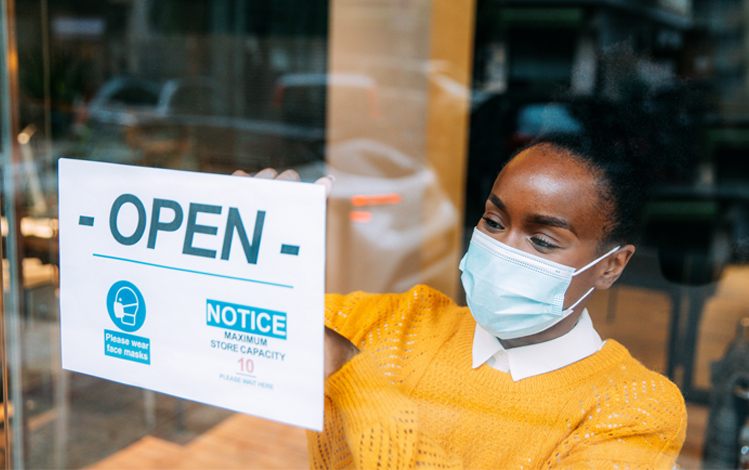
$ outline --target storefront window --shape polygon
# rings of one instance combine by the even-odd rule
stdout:
[[[621,342],[639,362],[673,380],[687,401],[688,429],[678,463],[683,468],[734,468],[749,463],[749,373],[744,352],[749,345],[747,298],[749,246],[748,79],[744,4],[737,1],[698,0],[551,2],[411,0],[215,0],[3,0],[2,151],[3,404],[5,468],[170,468],[183,466],[289,468],[309,465],[304,431],[205,405],[60,369],[58,161],[65,158],[224,174],[240,169],[252,174],[264,168],[295,169],[306,182],[331,173],[337,180],[328,201],[326,292],[402,292],[424,283],[465,305],[458,267],[497,175],[515,152],[547,133],[570,136],[627,127],[628,137],[611,134],[612,147],[636,148],[641,154],[672,158],[648,206],[644,236],[623,276],[611,289],[595,291],[587,309],[600,336]]]

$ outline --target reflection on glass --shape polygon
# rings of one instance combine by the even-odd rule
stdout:
[[[2,195],[12,199],[19,212],[12,225],[2,217],[2,235],[18,232],[21,256],[4,259],[5,299],[17,298],[21,309],[8,314],[19,320],[21,356],[8,367],[21,376],[20,393],[9,397],[13,407],[24,412],[20,435],[10,436],[23,452],[13,456],[13,465],[34,468],[78,468],[98,463],[101,468],[128,467],[134,454],[160,452],[159,468],[176,465],[178,461],[200,461],[200,444],[189,447],[195,455],[190,458],[187,444],[232,414],[226,411],[60,370],[58,288],[57,159],[65,157],[169,168],[228,173],[239,168],[252,172],[270,166],[281,168],[321,163],[324,158],[328,12],[328,2],[226,0],[217,2],[202,1],[138,0],[130,2],[16,1],[20,91],[19,161],[17,170],[20,192]],[[286,458],[307,463],[303,434],[290,432]],[[122,292],[119,315],[125,324],[133,318],[135,307]],[[8,291],[13,273],[20,273],[21,292]],[[112,454],[132,445],[136,449],[120,460]],[[238,421],[232,426],[251,427],[257,422]],[[274,433],[270,423],[261,432]],[[214,455],[204,465],[216,465]]]
[[[10,439],[24,450],[14,461],[35,468],[129,465],[121,449],[158,455],[152,466],[173,466],[186,454],[208,466],[220,460],[201,437],[257,426],[261,434],[283,436],[285,431],[232,417],[228,412],[60,370],[58,292],[57,160],[62,157],[218,173],[294,167],[308,180],[330,173],[338,179],[329,202],[327,283],[329,291],[402,291],[421,281],[459,298],[456,268],[462,246],[479,218],[494,178],[511,155],[543,132],[577,133],[591,113],[603,121],[617,114],[594,103],[627,103],[636,109],[635,119],[653,123],[637,144],[651,152],[668,152],[682,161],[681,171],[666,175],[650,207],[645,242],[615,289],[594,295],[590,310],[600,334],[623,342],[644,364],[674,379],[689,402],[689,435],[679,463],[685,468],[699,468],[706,443],[725,443],[726,453],[707,455],[711,466],[737,467],[747,461],[746,393],[749,371],[725,349],[742,346],[747,299],[749,247],[749,105],[745,16],[739,1],[588,2],[584,5],[534,5],[478,0],[470,32],[473,60],[461,65],[445,55],[442,40],[457,44],[456,20],[444,25],[438,14],[445,0],[395,2],[267,0],[180,0],[80,1],[16,0],[20,117],[17,126],[17,162],[13,167],[20,190],[1,194],[6,203],[0,222],[5,245],[11,233],[19,240],[18,257],[4,246],[3,274],[6,314],[19,324],[20,357],[8,366],[20,376],[19,393],[4,398],[24,429]],[[291,431],[273,458],[255,448],[260,466],[306,466],[304,437]],[[731,429],[715,432],[715,416],[721,409],[731,417]],[[470,129],[465,140],[459,124],[470,116]],[[123,302],[122,319],[128,318],[128,303]],[[459,79],[472,73],[469,87]]]
[[[577,133],[585,119],[619,120],[639,132],[639,148],[644,152],[672,155],[673,162],[680,162],[680,171],[664,175],[649,211],[644,242],[616,288],[607,293],[597,293],[590,310],[600,334],[620,340],[646,365],[667,375],[678,384],[689,402],[689,424],[687,440],[679,462],[686,468],[699,468],[704,449],[723,445],[727,452],[717,457],[705,454],[707,468],[733,468],[745,460],[738,444],[746,416],[740,396],[720,385],[720,375],[709,364],[723,356],[735,336],[735,327],[747,313],[740,305],[747,295],[735,289],[747,281],[747,201],[745,191],[737,189],[748,184],[745,157],[746,72],[737,65],[746,51],[738,44],[744,22],[736,17],[739,2],[659,2],[652,10],[634,3],[619,7],[595,3],[586,8],[553,6],[523,7],[479,0],[477,7],[473,102],[467,191],[466,226],[476,221],[495,174],[514,152],[543,132]],[[730,431],[716,431],[718,404],[738,401],[724,417],[735,424]],[[611,109],[590,107],[592,102],[609,101]],[[743,377],[744,369],[734,360],[733,371]],[[635,108],[629,117],[618,111],[620,107]],[[720,399],[716,387],[726,395]]]
[[[469,99],[468,89],[457,81],[449,61],[430,56],[429,4],[337,3],[334,26],[328,1],[146,0],[93,2],[17,0],[21,125],[19,177],[23,187],[15,202],[23,209],[16,223],[4,223],[4,233],[18,229],[23,245],[17,263],[23,292],[5,292],[23,303],[19,313],[22,354],[10,367],[22,376],[21,392],[10,399],[25,412],[21,435],[13,437],[23,450],[13,461],[31,468],[96,466],[106,468],[129,466],[129,459],[158,454],[150,464],[162,468],[193,460],[211,466],[222,460],[208,443],[212,436],[233,429],[258,428],[248,436],[280,435],[277,446],[254,445],[251,436],[241,443],[259,467],[302,467],[308,465],[303,433],[245,417],[230,416],[228,412],[60,370],[58,293],[57,160],[62,157],[227,174],[239,168],[251,173],[266,167],[297,169],[307,181],[329,173],[337,177],[329,211],[328,290],[342,292],[404,290],[419,282],[441,283],[454,289],[458,254],[458,207],[444,189],[437,170],[427,163],[427,116],[430,99],[436,104],[431,111],[447,118]],[[127,323],[135,307],[124,298],[118,315]]]

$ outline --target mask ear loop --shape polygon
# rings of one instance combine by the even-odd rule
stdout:
[[[617,251],[621,246],[618,246],[608,252],[572,274],[573,277],[578,274],[583,272]],[[595,287],[592,287],[581,297],[571,306],[563,311],[563,318],[565,317],[581,302],[595,290]]]
[[[598,263],[618,250],[618,249],[622,247],[619,245],[600,257],[594,260],[582,268],[572,273],[572,277],[583,272]]]
[[[566,318],[572,313],[573,309],[589,295],[596,289],[592,288],[586,293],[571,306],[563,311],[559,318],[550,325],[547,326],[543,331],[547,330],[553,326],[557,324]]]
[[[566,309],[563,313],[564,316],[566,316],[565,312],[570,312],[587,297],[596,289],[592,286],[585,294],[576,301],[573,305]]]

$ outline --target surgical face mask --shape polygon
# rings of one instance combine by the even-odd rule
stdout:
[[[572,313],[573,308],[592,292],[592,288],[565,311],[563,307],[564,297],[573,277],[591,267],[616,251],[617,247],[577,271],[572,267],[559,264],[508,246],[474,228],[469,248],[460,263],[461,277],[470,311],[479,325],[500,339],[511,339],[533,335],[551,327]]]

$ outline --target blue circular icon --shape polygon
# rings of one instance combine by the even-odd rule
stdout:
[[[144,323],[146,315],[146,307],[144,299],[141,293],[135,285],[127,281],[122,280],[113,284],[110,288],[107,295],[107,307],[110,318],[117,327],[126,332],[134,332],[141,328]]]

